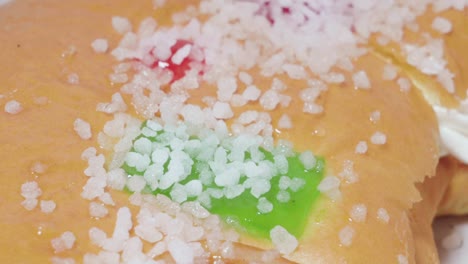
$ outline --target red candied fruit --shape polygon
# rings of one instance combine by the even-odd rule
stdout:
[[[171,82],[174,82],[180,79],[185,75],[186,71],[190,70],[191,66],[190,65],[193,60],[188,56],[182,60],[181,64],[177,64],[173,63],[171,59],[174,54],[180,49],[184,47],[185,45],[190,44],[188,45],[193,45],[194,44],[190,41],[186,40],[177,40],[175,44],[171,47],[171,52],[172,56],[168,60],[162,61],[160,60],[156,60],[151,66],[152,69],[159,68],[167,69],[173,73],[173,77]]]

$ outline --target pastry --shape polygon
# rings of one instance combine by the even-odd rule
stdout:
[[[386,4],[363,0],[352,4],[321,1],[236,1],[144,2],[136,4],[126,1],[44,1],[40,3],[12,1],[0,9],[2,65],[6,65],[0,84],[1,123],[9,128],[0,130],[3,198],[1,222],[0,259],[8,262],[99,263],[200,263],[221,261],[236,263],[262,262],[289,263],[438,263],[430,224],[437,213],[464,213],[462,187],[464,154],[453,149],[441,131],[460,131],[443,122],[444,111],[457,111],[466,94],[463,76],[467,69],[464,50],[466,8],[453,3],[445,10],[444,3]]]

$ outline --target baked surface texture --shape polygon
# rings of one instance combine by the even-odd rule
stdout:
[[[211,10],[218,1],[170,1],[159,7],[158,1],[90,0],[12,1],[0,8],[0,107],[0,161],[0,263],[77,263],[97,261],[104,251],[111,252],[117,262],[143,261],[161,261],[185,263],[209,263],[221,258],[227,263],[249,263],[251,257],[258,261],[282,263],[439,263],[431,226],[437,214],[464,214],[468,213],[467,168],[450,150],[446,153],[440,136],[441,122],[433,107],[461,111],[468,83],[468,24],[466,7],[435,13],[431,4],[407,25],[402,26],[402,37],[396,41],[380,32],[371,32],[367,37],[359,28],[348,31],[358,36],[356,44],[341,47],[357,50],[345,60],[338,59],[326,69],[317,69],[312,59],[307,66],[295,52],[298,45],[275,46],[269,35],[256,32],[262,22],[267,29],[281,20],[268,13],[249,33],[239,14],[227,22],[218,15],[229,11]],[[326,161],[324,179],[331,179],[336,186],[323,190],[306,217],[307,221],[303,234],[296,238],[297,247],[286,255],[268,239],[230,228],[219,222],[221,241],[217,249],[210,248],[207,223],[179,208],[173,218],[190,219],[192,227],[204,227],[202,237],[191,242],[193,259],[178,258],[169,245],[176,240],[164,231],[160,239],[150,242],[136,228],[144,207],[154,213],[160,205],[151,194],[131,194],[128,181],[125,190],[113,190],[109,176],[120,152],[115,147],[124,135],[112,137],[107,129],[111,121],[124,118],[127,127],[139,127],[142,122],[156,117],[162,122],[171,123],[163,109],[166,102],[180,122],[184,117],[183,106],[193,105],[210,112],[204,117],[214,130],[218,120],[233,134],[247,131],[249,123],[241,125],[240,117],[248,110],[267,117],[260,135],[276,143],[283,140],[290,142],[297,153],[309,151]],[[158,61],[148,64],[141,48],[154,32],[172,32],[194,47],[200,46],[205,56],[198,65],[202,69],[194,74],[198,88],[187,88],[193,79],[181,77],[188,82],[167,81],[156,89],[139,89],[135,80],[146,71],[154,73]],[[142,248],[133,255],[133,249],[110,250],[92,238],[91,230],[97,228],[112,237],[118,218],[129,211],[131,222],[126,234],[125,242]],[[83,193],[94,175],[86,175],[94,158],[99,159],[101,153],[104,184],[102,195],[85,200]],[[218,41],[224,48],[211,47],[215,34],[202,38],[211,28],[202,26],[231,23],[241,36],[251,34],[250,38]],[[223,64],[216,60],[217,51],[236,47],[239,42],[243,49],[253,49],[257,43],[265,43],[257,57],[260,62],[238,61],[241,53],[234,53]],[[270,108],[267,98],[240,103],[250,77],[263,96],[271,92],[278,101]],[[231,99],[221,99],[219,79],[235,76],[238,88]],[[118,92],[126,107],[107,113],[96,110],[98,105],[110,101]],[[433,73],[411,56],[411,48],[420,49],[421,57],[442,65],[440,72]],[[133,29],[121,35],[111,23],[116,16],[129,19]],[[21,192],[27,182],[36,182],[42,191],[39,196],[28,200]],[[68,231],[75,237],[69,249],[50,242]],[[233,117],[221,117],[215,110],[216,102],[229,103]],[[277,54],[285,57],[277,71],[267,67],[268,57]],[[86,140],[78,130],[77,118],[90,125],[92,136]],[[106,39],[109,47],[101,53],[90,44],[98,38]],[[149,17],[155,18],[156,26],[146,32],[139,25]],[[182,29],[197,18],[198,35]],[[450,33],[440,33],[448,26],[442,22],[433,26],[434,18],[450,21]],[[106,211],[102,217],[94,217],[90,203]],[[156,254],[155,245],[162,241],[168,249]],[[240,1],[230,1],[224,6],[235,11]],[[38,205],[27,210],[26,200],[32,203],[35,198]],[[54,201],[53,212],[47,213],[48,201]],[[318,54],[331,50],[308,47]],[[129,32],[134,32],[135,42],[129,42]],[[423,48],[432,45],[441,48],[435,51]],[[10,103],[14,100],[21,104],[20,110]],[[84,155],[83,151],[91,147],[95,150]],[[258,1],[265,8],[270,1]],[[126,54],[115,51],[124,47]],[[440,58],[431,53],[443,52]],[[259,17],[265,9],[254,14]],[[115,69],[128,67],[124,72]]]

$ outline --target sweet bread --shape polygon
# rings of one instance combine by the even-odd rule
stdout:
[[[2,172],[3,214],[0,218],[0,260],[12,263],[75,263],[267,263],[438,263],[431,227],[432,220],[438,214],[465,214],[466,156],[450,135],[463,135],[466,128],[455,121],[453,110],[463,119],[463,100],[466,96],[466,28],[466,6],[457,2],[405,3],[302,1],[147,1],[137,4],[126,1],[46,1],[39,3],[13,1],[0,8],[1,63],[8,66],[0,75],[0,103],[4,109],[0,121],[8,129],[0,129]]]

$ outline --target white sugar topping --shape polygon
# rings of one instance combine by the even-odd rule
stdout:
[[[108,184],[109,186],[110,187],[117,190],[123,190],[123,189],[125,186],[127,178],[127,175],[123,169],[119,168],[112,170],[107,173]]]
[[[182,47],[183,48],[178,49],[172,57],[171,60],[175,65],[180,65],[188,56],[189,55],[193,45],[187,44]]]
[[[451,22],[447,19],[442,17],[436,17],[432,22],[432,28],[440,33],[445,34],[447,34],[451,32],[452,30],[452,26]]]
[[[367,209],[366,205],[362,204],[356,204],[354,205],[353,205],[351,210],[350,212],[350,216],[353,221],[358,222],[362,222],[366,221],[367,213]]]
[[[117,213],[117,218],[114,230],[112,235],[113,239],[122,240],[128,239],[129,237],[129,231],[132,227],[132,223],[131,214],[130,210],[126,207],[120,207]]]
[[[292,179],[289,187],[293,192],[297,192],[299,190],[305,185],[305,181],[304,179],[295,177],[295,178]]]
[[[74,259],[72,258],[64,258],[53,256],[50,260],[52,264],[74,264],[76,263]]]
[[[81,194],[82,198],[89,200],[91,200],[100,196],[104,193],[104,189],[106,185],[106,179],[103,177],[90,177],[83,188],[83,190]]]
[[[271,212],[273,209],[273,204],[264,197],[260,197],[262,198],[259,198],[257,208],[259,212],[259,213],[264,214]]]
[[[287,74],[291,79],[305,79],[307,75],[307,73],[304,67],[299,65],[291,64],[284,64],[282,67],[282,68]]]
[[[374,111],[371,113],[369,118],[371,122],[375,124],[380,120],[381,116],[381,112],[376,110],[377,111]]]
[[[253,78],[249,73],[241,71],[240,73],[239,71],[239,80],[246,85],[251,85],[253,82]]]
[[[26,210],[30,211],[36,208],[38,204],[38,200],[35,198],[27,198],[21,202],[21,204]]]
[[[348,225],[339,231],[339,238],[340,242],[343,246],[348,247],[352,245],[353,240],[355,233],[355,229]]]
[[[339,179],[337,177],[333,176],[326,176],[320,183],[317,187],[318,190],[326,195],[330,198],[334,200],[337,200],[341,198],[341,192],[339,189],[339,187],[341,183]]]
[[[284,190],[280,190],[277,195],[276,198],[279,202],[285,203],[289,201],[290,201],[290,194],[289,192]]]
[[[345,80],[345,76],[343,75],[344,74],[331,72],[321,76],[321,79],[328,83],[334,83],[339,84],[344,82]]]
[[[377,211],[377,218],[385,223],[388,223],[390,219],[390,217],[386,209],[384,208],[379,208]]]
[[[247,184],[251,189],[251,193],[254,197],[258,198],[269,191],[270,191],[271,185],[269,180],[268,179],[256,178],[251,178],[250,180],[249,178],[249,183]],[[259,201],[259,205],[262,204],[266,204],[266,199],[264,203]],[[262,199],[261,197],[260,200]]]
[[[398,253],[397,258],[398,264],[408,264],[409,262],[408,263],[408,259],[405,255],[399,254]]]
[[[56,203],[52,200],[41,200],[40,205],[41,211],[44,213],[51,213],[55,210],[56,206]]]
[[[59,237],[55,238],[51,240],[51,244],[53,248],[55,253],[58,253],[73,248],[76,239],[75,235],[71,232],[70,231],[66,231]]]
[[[279,187],[281,190],[285,190],[289,188],[291,184],[291,178],[290,178],[287,176],[281,176],[279,182]]]
[[[5,104],[4,109],[5,112],[11,114],[17,114],[23,110],[22,104],[15,100],[10,100],[12,101],[9,101]]]
[[[23,184],[22,183],[21,190],[21,194],[24,198],[29,199],[33,199],[38,198],[41,194],[42,196],[42,191],[39,187],[38,183],[35,181],[30,181]]]
[[[168,250],[171,255],[174,259],[176,263],[193,263],[194,261],[194,251],[192,247],[190,247],[190,245],[183,241],[179,239],[174,239],[169,241],[168,246]]]
[[[125,73],[112,73],[110,74],[109,75],[109,79],[111,83],[115,84],[119,84],[126,83],[128,80],[129,79],[127,74]]]
[[[438,81],[440,82],[449,93],[454,93],[455,89],[453,79],[455,75],[446,68],[447,62],[444,56],[444,44],[442,39],[431,39],[428,43],[422,46],[418,46],[410,44],[405,45],[404,49],[407,55],[407,63],[418,68],[421,72],[432,76],[436,76]]]
[[[343,165],[343,171],[339,173],[339,176],[344,179],[347,183],[354,183],[358,181],[359,179],[358,175],[354,170],[354,162],[351,160],[344,160]]]
[[[232,97],[232,96],[236,91],[238,87],[236,78],[230,77],[223,77],[225,78],[220,78],[217,82],[218,91],[217,92],[218,99],[221,101],[229,101]]]
[[[91,44],[92,49],[97,53],[105,53],[108,49],[108,43],[107,39],[101,38],[97,38],[99,39],[95,39]]]
[[[45,173],[48,167],[47,165],[39,161],[36,161],[31,167],[31,172],[34,173],[41,174]]]
[[[312,169],[316,164],[316,159],[314,155],[311,151],[303,151],[299,156],[299,158],[305,169],[308,170]]]
[[[270,232],[270,237],[277,250],[282,254],[287,255],[293,252],[297,248],[298,244],[298,242],[296,238],[292,235],[284,228],[283,227],[278,225],[273,228]]]
[[[92,136],[91,127],[89,123],[80,118],[77,118],[74,122],[74,129],[78,136],[83,139],[86,140],[90,139]]]
[[[255,85],[249,85],[244,91],[242,95],[245,99],[249,101],[253,101],[257,100],[260,96],[261,92]]]
[[[370,139],[371,143],[377,145],[384,145],[387,141],[386,135],[383,133],[378,131],[373,134]]]
[[[453,78],[455,77],[455,74],[452,73],[446,69],[444,69],[437,74],[437,79],[449,93],[454,93],[455,91],[455,86]]]
[[[70,73],[67,77],[67,82],[72,85],[78,85],[80,82],[80,78],[78,74],[76,73]]]
[[[91,202],[89,205],[89,214],[93,217],[97,218],[101,218],[105,217],[108,213],[108,209],[103,204],[95,202]]]
[[[411,83],[409,79],[402,77],[400,78],[398,78],[397,83],[399,86],[401,91],[403,92],[407,92],[409,91],[411,87]]]
[[[259,116],[259,112],[251,110],[249,110],[244,112],[238,117],[237,122],[243,125],[246,125],[251,123],[257,120]]]
[[[397,77],[398,71],[397,73],[397,69],[394,65],[388,64],[384,66],[382,78],[385,80],[393,80]]]
[[[365,141],[359,141],[355,148],[355,153],[358,154],[364,154],[366,153],[368,149],[367,142]]]
[[[370,81],[365,71],[358,71],[357,73],[353,74],[352,78],[354,83],[354,85],[356,88],[365,89],[369,89],[371,86]]]
[[[278,105],[280,102],[280,94],[276,91],[272,89],[265,91],[260,98],[260,103],[263,108],[268,111],[274,110]]]
[[[283,114],[278,121],[278,123],[277,127],[281,129],[290,129],[294,126],[293,125],[291,118],[287,114]]]
[[[130,22],[127,18],[117,16],[113,16],[115,17],[112,17],[112,25],[115,31],[118,33],[123,35],[124,34],[131,31],[132,30],[132,26]]]
[[[220,119],[228,119],[234,116],[231,108],[229,104],[228,103],[220,102],[216,102],[213,106],[213,114],[215,118]]]
[[[336,188],[338,188],[340,184],[340,180],[337,177],[333,176],[326,176],[319,185],[318,188],[318,190],[323,192],[326,191]]]

